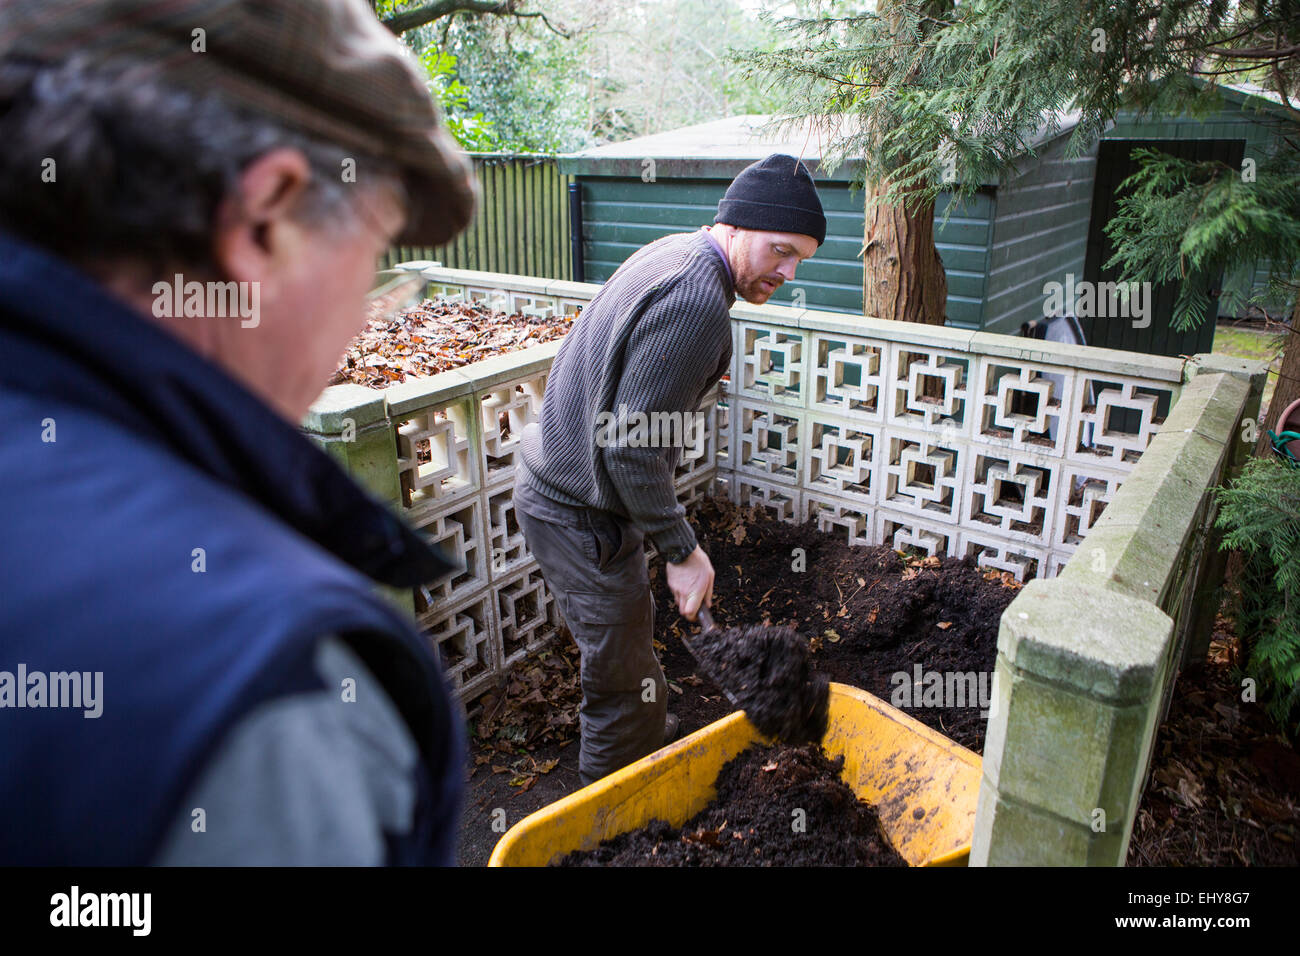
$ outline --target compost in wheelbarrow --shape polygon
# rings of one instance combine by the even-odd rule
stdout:
[[[829,759],[817,744],[764,746],[755,744],[727,763],[717,777],[717,797],[678,829],[659,819],[645,827],[615,836],[593,850],[573,852],[555,863],[560,866],[904,866],[908,865],[882,835],[876,813],[839,779],[845,758]]]
[[[844,759],[840,778],[860,800],[874,808],[890,845],[912,866],[963,866],[969,853],[980,777],[980,760],[976,755],[863,690],[832,682],[829,687],[828,729],[820,747],[831,759]],[[577,850],[592,850],[606,841],[660,819],[675,827],[686,823],[716,800],[719,776],[724,766],[753,746],[771,744],[739,710],[602,779],[535,812],[513,826],[496,844],[489,866],[542,866]],[[791,833],[797,832],[795,810],[809,808],[789,807]],[[821,817],[802,819],[809,833]]]

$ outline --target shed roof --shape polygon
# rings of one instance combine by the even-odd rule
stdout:
[[[567,174],[615,176],[641,178],[653,160],[655,177],[690,178],[732,178],[747,165],[776,152],[801,157],[818,180],[851,181],[860,169],[861,161],[847,160],[831,174],[820,168],[825,133],[819,134],[810,119],[785,126],[775,133],[778,117],[764,114],[743,114],[591,148],[559,157],[560,171]],[[1046,128],[1029,142],[1034,148],[1069,132],[1077,123],[1078,113],[1060,111],[1054,131]]]
[[[830,174],[820,168],[824,139],[813,126],[811,118],[776,130],[778,117],[767,114],[742,114],[596,147],[558,157],[560,171],[566,174],[643,178],[653,160],[654,176],[673,178],[732,178],[751,163],[773,153],[784,153],[802,158],[818,180],[850,182],[860,170],[861,161],[849,160]],[[1249,84],[1219,84],[1226,100],[1271,112],[1284,111],[1278,95]],[[1078,111],[1058,111],[1053,120],[1028,141],[1032,150],[1071,132],[1080,120]],[[997,185],[996,177],[980,185]]]

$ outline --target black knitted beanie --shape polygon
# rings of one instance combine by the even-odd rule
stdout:
[[[804,165],[791,156],[783,154],[773,154],[746,167],[730,185],[720,203],[714,222],[755,230],[801,234],[815,238],[819,246],[824,242],[826,231],[826,218],[810,173]]]

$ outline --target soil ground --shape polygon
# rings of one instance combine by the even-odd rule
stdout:
[[[1019,588],[1012,579],[955,559],[905,558],[885,547],[850,547],[841,536],[819,532],[814,525],[792,526],[724,502],[707,501],[691,515],[702,545],[711,557],[716,573],[713,607],[719,626],[790,625],[809,643],[811,667],[830,679],[860,687],[889,702],[898,683],[890,678],[901,671],[911,685],[915,670],[989,672],[994,668],[998,619]],[[476,732],[475,757],[464,816],[461,863],[484,865],[501,833],[501,813],[507,828],[537,809],[579,788],[577,734],[577,650],[565,634],[541,658],[516,671],[505,693],[493,695],[471,713],[471,728]],[[656,604],[656,645],[670,688],[669,709],[680,717],[684,736],[734,711],[721,689],[704,675],[680,638],[698,635],[698,629],[679,616],[663,582],[660,562],[651,567]],[[982,751],[985,722],[979,706],[910,708],[909,714],[977,752]]]
[[[1187,669],[1179,676],[1167,717],[1159,729],[1151,776],[1135,821],[1127,861],[1129,866],[1300,866],[1300,755],[1278,732],[1258,703],[1243,701],[1238,642],[1231,616],[1219,615],[1207,662]]]
[[[718,774],[716,799],[678,829],[658,820],[644,828],[621,835],[588,852],[569,854],[559,866],[907,866],[881,833],[875,812],[857,799],[852,790],[838,778],[844,759],[829,760],[816,743],[799,746],[751,747],[726,764]]]
[[[918,665],[925,671],[993,672],[999,617],[1019,589],[1011,577],[978,570],[973,563],[954,559],[903,557],[887,547],[851,547],[841,535],[819,532],[813,524],[795,526],[715,500],[706,500],[694,515],[700,542],[710,556],[716,573],[712,609],[719,626],[790,625],[809,642],[812,667],[833,681],[854,685],[889,702],[900,682],[893,675],[903,673],[910,688]],[[670,678],[670,709],[679,715],[686,733],[727,715],[733,708],[717,688],[703,677],[679,638],[699,632],[677,613],[659,568],[652,565],[652,581],[658,610],[656,626],[662,664]],[[982,752],[986,720],[978,706],[909,708],[909,714],[974,751]]]

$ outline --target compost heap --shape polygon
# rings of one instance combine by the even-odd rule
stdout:
[[[741,628],[707,630],[690,641],[703,668],[714,681],[734,698],[736,704],[762,734],[793,744],[820,742],[827,729],[829,702],[828,679],[811,668],[807,643],[790,626],[749,626]]]
[[[576,851],[554,862],[559,866],[907,866],[880,831],[877,814],[838,778],[844,758],[828,759],[817,744],[799,746],[752,746],[722,767],[717,779],[717,798],[678,829],[658,819],[643,828],[617,836],[590,851]]]

